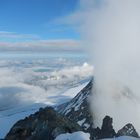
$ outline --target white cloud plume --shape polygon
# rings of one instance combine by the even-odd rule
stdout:
[[[83,39],[83,44],[86,45],[91,56],[91,60],[95,67],[95,89],[93,98],[92,103],[93,110],[93,114],[95,118],[95,124],[101,126],[101,121],[105,115],[111,115],[114,119],[114,124],[116,129],[120,129],[124,125],[129,122],[133,123],[136,128],[140,134],[140,109],[140,88],[139,84],[140,82],[139,78],[140,74],[140,62],[139,64],[140,56],[140,15],[139,17],[140,9],[140,1],[138,0],[90,0],[87,2],[86,0],[82,0],[82,7],[85,7],[83,17],[85,19],[81,28],[81,32]]]

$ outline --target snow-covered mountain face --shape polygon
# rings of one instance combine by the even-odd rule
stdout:
[[[87,59],[83,55],[75,54],[71,54],[65,55],[38,53],[40,54],[28,53],[23,52],[16,54],[17,53],[2,54],[0,57],[0,116],[0,123],[4,128],[0,127],[0,137],[4,137],[7,132],[8,132],[10,128],[16,121],[21,119],[38,110],[38,108],[43,107],[47,105],[55,105],[69,101],[72,98],[80,91],[85,87],[90,78],[93,74],[93,67],[87,63]]]

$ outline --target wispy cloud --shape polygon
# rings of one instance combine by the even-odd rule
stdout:
[[[38,35],[30,34],[19,34],[15,32],[1,31],[0,32],[0,51],[45,51],[68,50],[81,50],[79,49],[80,43],[80,41],[72,39],[60,39],[42,40]]]
[[[68,28],[75,29],[75,30],[78,29],[78,28],[81,23],[81,21],[82,17],[81,19],[82,14],[81,11],[77,11],[75,12],[70,14],[62,17],[57,18],[50,22],[49,24],[54,24],[54,25],[66,27],[68,30]]]
[[[8,38],[21,39],[38,39],[41,38],[37,35],[31,34],[20,34],[15,32],[1,31],[0,32],[0,38]]]
[[[1,31],[0,32],[0,51],[21,51],[19,50],[28,51],[83,51],[81,50],[85,48],[83,47],[82,49],[81,44],[81,40],[75,39],[41,39],[41,37],[37,35],[31,34],[20,34],[15,32]],[[84,12],[83,14],[80,10],[78,10],[75,12],[70,14],[63,17],[58,17],[60,18],[55,19],[49,23],[45,25],[49,33],[54,32],[58,34],[58,33],[67,32],[71,31],[71,34],[79,31],[80,27],[79,25],[82,23],[83,17]],[[49,28],[53,26],[51,25],[54,25],[54,28]]]
[[[77,51],[80,50],[80,41],[69,39],[62,39],[60,40],[38,40],[23,42],[0,42],[0,51],[4,51],[19,50],[19,51],[22,50],[27,51],[25,50],[34,51],[55,51],[60,50],[61,52],[61,50],[65,51],[69,50],[73,50]]]

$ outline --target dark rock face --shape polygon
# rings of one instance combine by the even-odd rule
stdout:
[[[116,136],[115,130],[114,130],[112,125],[113,121],[113,119],[111,117],[107,116],[103,119],[103,121],[102,126],[100,131],[98,133],[98,138],[112,138]]]
[[[91,139],[94,140],[106,138],[112,138],[116,136],[115,130],[113,128],[113,124],[112,126],[113,120],[111,117],[107,116],[105,116],[105,119],[104,117],[101,129],[98,127],[93,129],[90,134],[91,134]]]
[[[139,136],[134,127],[132,124],[128,124],[126,125],[116,133],[114,129],[113,128],[113,124],[112,126],[113,120],[111,117],[107,116],[103,119],[103,121],[101,129],[97,127],[97,128],[92,131],[91,139],[93,140],[107,138],[111,138],[123,136],[129,136],[139,138]]]
[[[125,135],[126,136],[130,136],[137,137],[138,139],[139,136],[135,129],[133,125],[129,123],[130,124],[125,125],[123,128],[118,131],[117,136],[121,136]]]
[[[5,139],[6,140],[54,140],[56,137],[57,136],[63,133],[70,133],[81,130],[80,126],[79,126],[68,119],[57,113],[53,108],[49,107],[48,107],[44,109],[41,109],[33,115],[31,115],[23,120],[19,121],[15,124],[7,135]]]
[[[91,114],[89,104],[89,100],[88,102],[90,95],[91,97],[92,89],[93,80],[91,80],[87,86],[70,101],[68,103],[61,105],[57,107],[57,111],[65,116],[74,122],[79,124],[84,131],[87,132],[91,132],[93,128],[93,118]]]

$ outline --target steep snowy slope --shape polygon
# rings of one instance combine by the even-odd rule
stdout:
[[[63,104],[57,107],[58,112],[69,118],[71,120],[79,124],[85,131],[90,132],[92,129],[93,122],[89,107],[89,102],[88,100],[91,95],[92,89],[92,84],[93,80],[91,80],[87,85],[87,86],[80,91],[72,100],[65,104]]]

